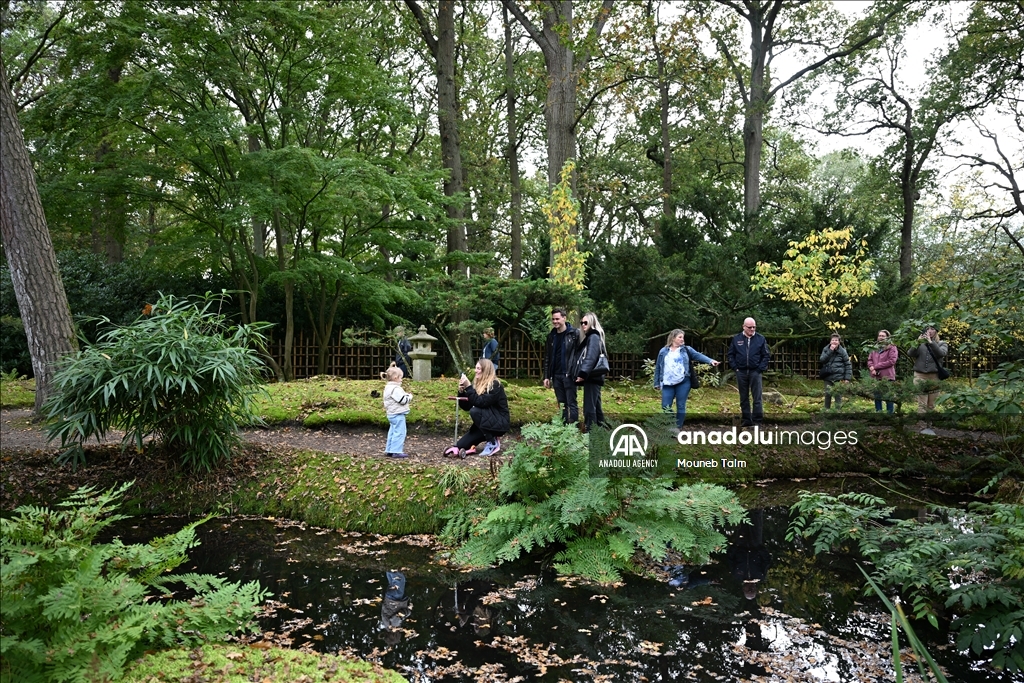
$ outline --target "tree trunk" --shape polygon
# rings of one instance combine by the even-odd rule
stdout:
[[[503,6],[503,16],[505,47],[507,125],[508,146],[506,154],[509,166],[511,197],[510,233],[511,241],[511,278],[522,279],[522,201],[521,182],[518,158],[518,138],[516,114],[516,96],[514,74],[514,57],[511,26],[507,8]]]
[[[912,111],[908,108],[904,129],[904,152],[901,171],[901,196],[903,213],[901,229],[899,262],[901,282],[907,283],[913,274],[913,226],[917,194],[917,177],[914,160],[915,152],[915,139],[912,126]]]
[[[767,42],[763,33],[763,11],[759,2],[751,2],[749,6],[749,22],[751,33],[751,66],[749,96],[746,108],[743,134],[744,154],[744,213],[748,232],[760,209],[760,174],[763,137],[763,121],[765,112],[769,106],[764,85],[764,79],[767,50],[771,45],[773,39],[769,35]]]
[[[290,280],[286,280],[283,285],[285,297],[285,311],[286,317],[285,334],[283,348],[282,371],[285,381],[290,381],[294,380],[294,370],[292,360],[294,340],[294,282]]]
[[[665,56],[657,37],[657,31],[658,23],[654,14],[654,9],[650,0],[646,7],[646,12],[651,21],[652,31],[651,35],[653,51],[656,58],[660,106],[660,120],[662,153],[663,157],[662,170],[662,194],[663,198],[662,221],[654,223],[654,230],[653,239],[659,239],[661,226],[675,218],[676,208],[673,185],[672,148],[670,135],[671,129],[669,123],[671,102]]]
[[[546,0],[539,5],[542,16],[542,29],[537,29],[514,0],[502,0],[502,5],[515,16],[541,50],[545,61],[548,89],[544,113],[546,127],[549,191],[559,183],[561,171],[567,162],[576,158],[577,144],[575,133],[577,94],[580,73],[589,63],[593,48],[589,47],[583,52],[578,64],[574,50],[573,31],[574,27],[573,0]],[[598,40],[610,15],[614,0],[604,0],[594,21],[589,39]],[[575,198],[577,173],[573,172],[570,181],[571,193]],[[550,263],[556,262],[552,249],[549,253]],[[572,229],[578,233],[578,225]]]
[[[261,217],[254,216],[252,220],[253,232],[252,236],[253,244],[253,253],[256,257],[261,259],[265,257],[266,227],[266,221]],[[261,147],[259,136],[255,133],[249,133],[248,138],[248,152],[252,154],[260,151]]]
[[[55,363],[64,355],[75,350],[76,341],[69,307],[37,188],[33,169],[18,120],[4,65],[0,60],[0,157],[4,161],[0,166],[0,233],[11,273],[16,298],[28,341],[36,383],[35,414],[41,416],[43,405],[50,393]]]
[[[439,130],[441,141],[442,165],[450,171],[443,187],[444,195],[451,199],[446,209],[449,222],[447,241],[447,253],[466,250],[466,227],[464,223],[464,211],[458,201],[463,192],[463,171],[458,124],[458,98],[455,71],[455,0],[440,0],[438,5],[436,62],[437,72]],[[466,272],[462,262],[449,266],[449,272]]]
[[[575,122],[579,73],[575,69],[575,54],[571,42],[564,40],[560,34],[564,31],[571,35],[573,24],[573,0],[556,0],[544,5],[543,24],[543,34],[549,47],[543,50],[548,76],[548,89],[544,112],[547,134],[548,172],[549,190],[554,188],[559,182],[562,169],[567,161],[575,159],[576,153]],[[572,177],[572,193],[576,195],[576,173]]]

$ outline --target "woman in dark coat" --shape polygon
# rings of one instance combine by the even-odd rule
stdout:
[[[585,431],[589,431],[593,424],[603,424],[605,420],[602,408],[601,394],[606,372],[596,369],[599,358],[606,353],[604,332],[595,314],[591,312],[584,315],[580,323],[580,328],[584,336],[580,341],[575,352],[576,360],[576,383],[583,386],[583,407],[585,426]]]
[[[458,456],[464,448],[467,454],[476,454],[476,445],[483,441],[487,442],[480,454],[486,456],[495,455],[501,447],[499,438],[510,430],[510,416],[506,394],[502,384],[497,380],[493,363],[485,358],[476,363],[474,380],[471,384],[465,376],[460,380],[459,399],[459,406],[470,413],[472,425],[469,431],[443,454],[447,457]]]
[[[852,364],[847,351],[841,344],[840,334],[833,334],[828,345],[823,349],[820,359],[820,367],[819,376],[824,380],[825,388],[825,410],[830,409],[832,401],[831,387],[837,382],[848,382],[852,377]],[[841,396],[836,396],[835,401],[838,410],[842,400]]]

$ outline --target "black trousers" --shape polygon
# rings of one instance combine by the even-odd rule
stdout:
[[[589,429],[594,423],[601,424],[605,422],[601,399],[602,385],[594,383],[583,383],[584,407],[584,414],[585,426]]]
[[[579,415],[577,400],[577,386],[574,379],[565,375],[555,375],[551,380],[555,393],[557,402],[562,406],[562,417],[563,423],[567,425],[577,423]]]

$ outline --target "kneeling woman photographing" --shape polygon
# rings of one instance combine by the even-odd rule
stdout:
[[[482,441],[487,442],[479,455],[488,456],[496,454],[501,448],[499,437],[510,431],[510,416],[507,399],[504,388],[496,376],[494,366],[490,360],[482,359],[476,363],[474,379],[471,384],[464,374],[460,380],[458,393],[460,407],[470,413],[472,425],[469,431],[452,447],[445,451],[445,456],[457,456],[463,448],[468,456],[476,453],[476,445]]]

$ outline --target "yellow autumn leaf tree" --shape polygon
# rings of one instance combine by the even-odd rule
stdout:
[[[812,231],[803,241],[792,241],[780,266],[765,262],[758,263],[752,279],[752,290],[764,292],[770,298],[778,298],[798,304],[833,332],[845,328],[844,322],[856,302],[876,292],[876,285],[871,276],[872,260],[866,257],[868,244],[863,240],[855,246],[851,228]]]
[[[541,200],[540,205],[549,226],[552,255],[552,264],[549,270],[552,280],[557,283],[566,285],[578,291],[584,288],[585,265],[589,252],[580,251],[576,227],[580,212],[579,204],[572,194],[571,179],[575,166],[571,159],[563,167],[560,173],[560,181],[552,190],[549,196]]]

